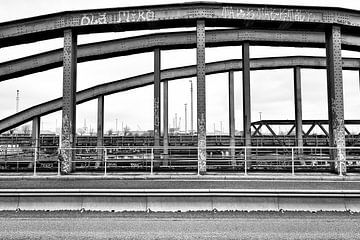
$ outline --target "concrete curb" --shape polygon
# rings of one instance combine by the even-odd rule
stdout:
[[[0,210],[41,210],[45,211],[66,210],[114,211],[162,211],[173,212],[180,211],[184,212],[189,211],[281,211],[345,211],[360,212],[360,190],[346,191],[319,191],[315,190],[299,191],[289,190],[283,191],[245,189],[241,190],[226,191],[219,189],[185,189],[182,191],[179,189],[166,190],[160,189],[146,189],[142,190],[136,189],[129,191],[129,189],[120,189],[109,191],[105,189],[59,189],[43,189],[38,190],[34,189],[21,190],[15,189],[10,189],[0,192]]]

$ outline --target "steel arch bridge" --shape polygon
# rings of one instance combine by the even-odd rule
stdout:
[[[360,12],[347,9],[268,5],[254,5],[198,2],[191,3],[122,8],[64,12],[8,22],[0,23],[0,47],[4,47],[54,38],[64,37],[64,48],[6,62],[0,64],[0,81],[63,66],[63,97],[28,109],[0,121],[0,131],[5,131],[33,119],[33,133],[39,137],[41,116],[62,109],[62,155],[63,161],[62,172],[66,174],[72,171],[73,153],[71,149],[75,147],[75,128],[76,104],[98,98],[98,139],[103,139],[103,119],[104,95],[151,84],[154,84],[154,145],[159,148],[161,139],[160,112],[160,82],[164,81],[164,96],[167,96],[167,81],[190,76],[197,76],[197,95],[198,163],[200,175],[206,172],[206,112],[205,75],[222,72],[229,72],[229,96],[230,146],[235,146],[235,133],[233,71],[242,71],[243,81],[243,118],[245,146],[251,146],[250,70],[282,68],[294,68],[295,122],[295,129],[298,147],[302,145],[301,68],[327,68],[327,75],[329,130],[330,146],[336,148],[332,153],[335,160],[334,170],[341,173],[347,171],[343,164],[346,157],[345,148],[345,138],[342,69],[360,70],[359,59],[346,59],[341,57],[341,49],[358,51],[360,46],[360,37],[358,33],[360,25]],[[77,93],[76,88],[76,63],[150,51],[154,51],[154,72],[94,87]],[[326,58],[297,56],[277,58],[249,59],[249,45],[315,47],[326,47]],[[150,29],[177,28],[182,27],[197,27],[195,32],[162,33],[77,46],[77,36],[81,34],[109,32],[118,32]],[[160,71],[160,58],[161,50],[196,47],[197,57],[197,65]],[[205,64],[205,47],[229,46],[242,45],[242,60],[232,60]],[[164,149],[168,145],[167,97],[164,98]],[[227,27],[235,29],[205,31],[205,27]]]

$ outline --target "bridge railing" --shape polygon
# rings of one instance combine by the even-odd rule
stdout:
[[[60,175],[63,158],[60,153],[63,150],[73,150],[74,157],[72,164],[75,173],[84,174],[88,173],[95,174],[123,174],[128,173],[137,174],[185,173],[198,174],[198,148],[185,146],[157,147],[105,147],[101,148],[91,147],[85,147],[70,149],[63,149],[44,147],[40,148],[22,147],[15,145],[9,145],[0,149],[0,173],[23,174],[47,174]],[[233,173],[237,174],[268,173],[294,174],[306,173],[333,172],[334,164],[340,164],[349,172],[360,173],[360,147],[347,147],[340,150],[346,152],[346,159],[339,163],[334,160],[332,153],[340,149],[325,147],[259,147],[255,146],[249,147],[240,146],[232,147],[206,147],[206,169],[208,174]]]

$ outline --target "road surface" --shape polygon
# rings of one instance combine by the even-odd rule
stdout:
[[[218,213],[207,213],[203,212],[197,213],[110,213],[68,212],[0,212],[0,239],[360,239],[360,214],[340,213],[264,213],[248,213],[240,212]]]

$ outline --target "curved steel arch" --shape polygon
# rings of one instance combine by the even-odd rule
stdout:
[[[108,58],[152,51],[155,48],[160,48],[166,50],[184,48],[196,48],[196,32],[173,32],[171,33],[160,33],[134,37],[81,45],[78,46],[77,61],[78,63]],[[268,30],[234,30],[212,30],[206,32],[206,47],[213,47],[238,45],[245,41],[249,41],[251,44],[271,46],[317,47],[325,47],[325,34],[320,32],[288,31],[281,30],[276,32]],[[22,76],[63,66],[63,49],[57,49],[55,50],[46,52],[6,62],[0,63],[0,81]],[[353,35],[342,34],[342,46],[347,50],[355,50],[360,51],[360,37]]]
[[[348,32],[357,32],[360,26],[360,11],[339,8],[287,6],[270,5],[197,2],[195,3],[188,3],[148,6],[120,8],[76,11],[63,12],[30,18],[7,22],[0,24],[0,46],[7,46],[63,36],[63,31],[70,28],[81,34],[86,33],[135,30],[175,27],[180,27],[195,26],[196,20],[202,19],[206,21],[206,25],[211,27],[216,26],[227,26],[246,27],[250,26],[254,29],[309,29],[307,30],[319,29],[324,30],[329,25],[337,24],[343,27]]]
[[[128,90],[153,84],[154,80],[154,73],[147,73],[149,74],[140,75],[95,86],[78,92],[76,98],[76,103],[78,104],[95,99],[100,96]],[[326,58],[320,57],[292,56],[294,57],[281,57],[267,58],[251,59],[250,64],[250,68],[253,70],[263,70],[270,69],[291,68],[296,67],[322,69],[326,69]],[[18,126],[33,119],[34,117],[38,117],[46,115],[62,109],[62,98],[58,98],[51,101],[46,102],[27,109],[1,120],[0,121],[0,133]],[[206,64],[206,74],[211,74],[242,70],[242,60],[228,60],[226,61],[215,62]],[[169,69],[161,71],[161,81],[168,81],[183,78],[192,77],[196,76],[196,65],[188,66]],[[360,70],[360,59],[344,58],[343,61],[343,68],[349,70]]]

